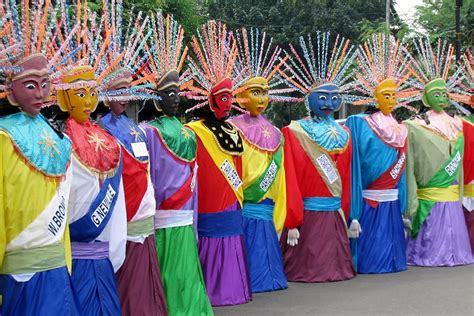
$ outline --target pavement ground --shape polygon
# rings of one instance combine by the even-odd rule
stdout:
[[[313,284],[303,283],[289,283],[289,289],[270,293],[254,294],[251,303],[237,306],[215,307],[214,311],[216,316],[246,315],[271,316],[330,315],[437,315],[474,315],[474,264],[467,266],[431,268],[417,267],[410,267],[407,271],[389,274],[371,275],[357,275],[354,279],[342,282]]]

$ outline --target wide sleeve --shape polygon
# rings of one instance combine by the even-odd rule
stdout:
[[[406,178],[406,191],[407,207],[406,214],[409,219],[413,218],[417,211],[418,207],[417,187],[417,183],[415,175],[415,158],[414,137],[415,137],[413,128],[409,125],[411,124],[406,122],[405,123],[408,129],[407,150]]]
[[[406,169],[405,169],[402,174],[397,185],[398,191],[398,197],[400,205],[401,213],[405,214],[407,210],[407,190]]]
[[[466,141],[464,137],[463,135],[463,148],[462,161],[459,166],[458,182],[459,186],[459,200],[461,203],[462,204],[463,203],[464,191],[465,182],[464,165],[465,153],[464,149],[465,147],[464,142]]]
[[[5,215],[6,217],[5,210],[5,205],[4,182],[4,159],[3,155],[5,146],[9,146],[9,144],[6,144],[7,141],[10,142],[7,137],[7,136],[4,132],[0,132],[0,148],[2,148],[2,153],[0,153],[0,174],[1,172],[0,179],[0,267],[2,266],[5,253],[6,249],[6,230]]]
[[[283,152],[282,164],[277,174],[274,182],[270,190],[272,189],[271,196],[275,197],[275,205],[273,217],[274,223],[275,228],[277,232],[280,232],[283,228],[285,222],[286,216],[287,201],[285,171],[284,165],[285,161],[284,153]]]
[[[121,179],[117,199],[112,215],[108,224],[109,234],[109,249],[110,259],[114,268],[114,270],[116,273],[122,265],[125,259],[126,246],[127,236],[127,228],[126,207],[124,193],[123,181]]]
[[[303,224],[304,212],[303,200],[296,176],[294,161],[293,150],[295,144],[292,143],[297,141],[292,135],[288,127],[282,129],[285,143],[284,146],[284,165],[285,169],[286,191],[287,213],[284,226],[290,229],[295,228]]]
[[[344,168],[341,173],[343,175],[341,179],[342,183],[341,205],[346,221],[349,219],[352,198],[351,197],[352,193],[351,186],[351,172],[352,162],[351,164],[352,156],[352,141],[350,137],[348,143],[346,150],[342,155],[341,160],[338,164],[340,169]],[[346,128],[347,132],[350,131]]]
[[[72,256],[71,241],[70,236],[69,225],[66,225],[63,238],[65,253],[66,261],[66,265],[70,275],[72,272]],[[66,186],[64,194],[69,200],[71,186],[73,175],[73,164],[71,163],[70,162],[63,180],[61,180],[66,182]],[[66,219],[68,216],[69,210],[67,210],[67,212]],[[68,201],[65,205],[69,205]]]
[[[351,189],[351,198],[349,215],[348,217],[350,222],[354,219],[359,220],[362,212],[363,203],[361,167],[361,155],[360,148],[361,144],[360,139],[361,130],[362,118],[355,116],[350,116],[345,123],[350,132],[352,143],[351,175],[350,187]]]

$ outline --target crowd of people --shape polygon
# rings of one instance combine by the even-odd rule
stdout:
[[[64,1],[20,2],[0,0],[0,111],[0,315],[213,315],[213,306],[246,304],[254,293],[285,290],[289,282],[328,282],[348,280],[359,274],[393,273],[406,270],[408,266],[454,266],[474,263],[474,192],[473,57],[468,49],[456,64],[453,47],[441,39],[417,38],[410,46],[387,34],[376,34],[357,47],[340,35],[316,31],[283,48],[274,45],[271,37],[257,28],[231,30],[222,22],[211,20],[198,29],[188,45],[180,23],[162,12],[134,13],[124,22],[122,0],[104,0],[100,17],[89,9],[86,0],[69,5]],[[308,115],[279,130],[262,114],[270,102],[305,103]],[[333,118],[344,102],[368,109],[341,124]],[[184,124],[176,115],[181,98],[191,99],[194,119]],[[129,102],[144,104],[139,123],[125,115]],[[391,112],[401,106],[415,112],[412,118],[399,123]],[[92,120],[99,104],[107,108],[107,113]],[[451,104],[456,111],[444,111]]]

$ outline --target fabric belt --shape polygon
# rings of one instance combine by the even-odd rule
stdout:
[[[363,190],[363,198],[374,201],[381,202],[394,201],[398,200],[398,196],[399,190],[397,189],[374,190],[368,190]]]
[[[474,198],[474,184],[470,183],[472,184],[468,184],[464,186],[464,195],[465,197],[469,197]]]
[[[93,242],[89,243],[77,242],[71,242],[72,254],[72,259],[104,259],[109,258],[109,242]]]
[[[0,274],[19,274],[40,272],[50,270],[61,267],[66,266],[65,252],[64,243],[57,243],[47,246],[29,249],[19,249],[7,251],[5,254],[2,266],[0,266]]]
[[[207,213],[198,215],[198,236],[221,238],[222,237],[235,236],[243,234],[242,219],[242,214],[240,210],[238,211],[231,211],[215,213]]]
[[[273,203],[269,204],[263,203],[246,203],[244,202],[242,210],[242,216],[249,218],[258,219],[262,220],[273,221],[274,204]]]
[[[191,225],[193,224],[193,218],[194,210],[157,210],[155,214],[155,229],[160,229],[174,227],[179,227]]]
[[[423,200],[437,202],[454,202],[460,200],[459,193],[459,185],[452,185],[446,188],[441,188],[435,187],[418,189],[417,192],[418,198]]]
[[[338,197],[311,197],[307,198],[304,198],[304,209],[308,211],[338,211],[341,207],[341,199]]]
[[[131,237],[135,237],[148,236],[154,233],[154,226],[153,217],[149,217],[147,218],[127,223],[127,235]]]

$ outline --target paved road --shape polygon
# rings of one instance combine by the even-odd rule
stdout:
[[[253,301],[247,304],[238,306],[220,307],[214,309],[216,316],[237,315],[280,316],[289,315],[293,316],[306,315],[425,315],[433,316],[438,315],[474,315],[474,264],[469,266],[446,268],[428,268],[410,267],[407,271],[395,274],[375,275],[359,275],[354,279],[342,282],[319,284],[289,283],[289,289],[282,291],[254,295]]]

